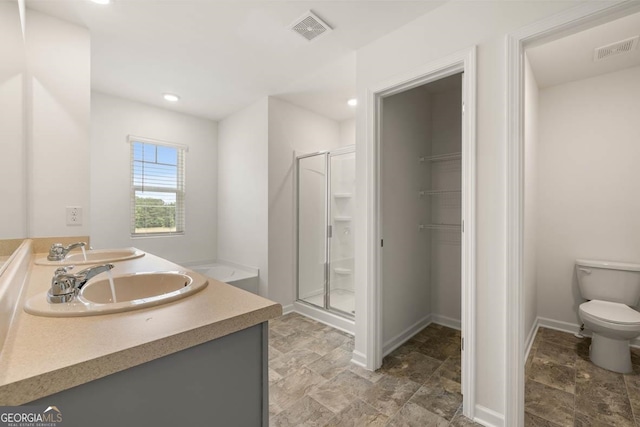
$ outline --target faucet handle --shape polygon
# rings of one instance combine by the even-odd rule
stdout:
[[[55,270],[54,275],[51,281],[51,287],[47,294],[47,300],[51,303],[67,302],[72,300],[77,292],[76,287],[76,277],[73,275],[67,272],[75,266],[59,267]]]
[[[70,265],[68,266],[60,267],[55,270],[54,275],[55,276],[68,273],[68,271],[74,268],[75,267],[74,265]]]
[[[64,260],[69,251],[78,247],[85,247],[87,243],[83,242],[76,242],[78,243],[73,243],[65,247],[60,243],[54,243],[51,247],[47,259],[51,261],[59,261]]]
[[[51,247],[47,259],[51,261],[56,261],[64,259],[65,251],[65,249],[61,243],[54,243]]]

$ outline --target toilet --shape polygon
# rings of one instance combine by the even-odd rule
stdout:
[[[579,287],[582,297],[589,300],[579,306],[579,315],[586,328],[592,331],[592,341],[590,349],[590,359],[596,365],[615,372],[628,373],[632,371],[629,342],[640,335],[640,312],[633,309],[640,300],[640,264],[603,261],[575,260],[576,270]]]

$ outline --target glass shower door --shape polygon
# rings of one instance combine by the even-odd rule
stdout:
[[[329,280],[328,308],[351,316],[355,315],[354,278],[354,246],[353,217],[355,213],[355,151],[333,153],[329,153],[329,223],[330,227],[329,240],[328,272]]]
[[[326,287],[327,219],[326,190],[327,186],[326,167],[326,153],[298,158],[298,171],[297,192],[298,210],[297,215],[298,233],[298,295],[298,299],[321,308],[326,308]]]

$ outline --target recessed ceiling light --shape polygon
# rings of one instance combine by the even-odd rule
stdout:
[[[174,94],[166,93],[163,95],[165,100],[171,102],[177,102],[180,98],[180,97]]]
[[[353,99],[349,99],[347,103],[348,103],[348,105],[353,107],[357,106],[358,101],[357,100],[356,98],[351,98]]]
[[[94,3],[102,5],[107,5],[111,3],[111,0],[90,0]]]

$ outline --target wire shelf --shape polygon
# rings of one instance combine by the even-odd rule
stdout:
[[[420,230],[426,229],[441,230],[457,231],[461,230],[461,225],[453,224],[420,224],[419,227]]]
[[[454,194],[461,194],[461,190],[421,190],[419,193],[420,196],[426,196],[424,195],[430,196]]]
[[[455,152],[457,153],[450,153],[438,155],[430,156],[419,157],[419,161],[422,163],[429,161],[429,162],[444,161],[457,160],[461,159],[463,153],[459,152]]]

